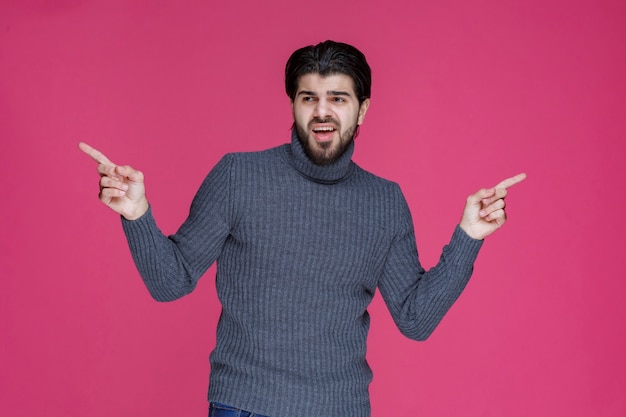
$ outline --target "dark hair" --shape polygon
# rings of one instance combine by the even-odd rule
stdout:
[[[297,93],[299,78],[305,74],[316,73],[323,77],[335,74],[344,74],[352,78],[354,85],[354,89],[360,104],[371,95],[371,70],[363,53],[351,45],[328,40],[315,45],[306,46],[295,51],[288,60],[285,69],[285,82],[286,92],[290,99],[294,100]]]

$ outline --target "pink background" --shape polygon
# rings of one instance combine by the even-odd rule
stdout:
[[[626,313],[624,157],[626,153],[626,4],[623,0],[441,1],[184,1],[4,0],[0,2],[0,246],[0,413],[4,416],[205,416],[209,363],[218,313],[211,269],[193,294],[171,304],[152,302],[132,264],[118,217],[98,202],[96,165],[75,146],[84,139],[121,164],[131,164],[146,172],[149,198],[162,230],[171,234],[184,219],[190,202],[203,177],[225,152],[268,148],[288,141],[291,117],[282,82],[283,65],[293,49],[329,38],[352,43],[366,53],[374,73],[372,104],[358,141],[355,159],[362,167],[400,183],[412,208],[422,263],[432,267],[459,217],[467,194],[524,170],[529,179],[513,188],[508,202],[510,223],[485,243],[469,287],[431,338],[425,343],[410,342],[398,333],[378,295],[373,305],[368,357],[376,375],[371,390],[374,417],[397,415],[440,416],[620,416],[626,415]]]

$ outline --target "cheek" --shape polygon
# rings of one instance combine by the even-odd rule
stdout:
[[[296,107],[294,110],[293,114],[294,120],[302,122],[306,121],[308,119],[308,115],[306,109]]]
[[[304,127],[307,125],[307,118],[301,113],[298,114],[297,113],[294,119],[296,122]]]
[[[346,119],[346,120],[350,126],[357,125],[358,125],[362,122],[362,118],[361,114],[357,111],[353,111]]]

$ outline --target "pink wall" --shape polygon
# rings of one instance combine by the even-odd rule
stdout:
[[[372,105],[358,141],[355,159],[362,166],[401,184],[412,208],[423,264],[432,267],[458,220],[467,194],[523,170],[529,179],[512,189],[508,202],[510,223],[486,242],[469,287],[429,341],[419,344],[400,336],[379,298],[373,302],[369,357],[376,376],[371,389],[374,417],[394,415],[446,416],[625,416],[626,368],[624,241],[626,202],[624,187],[626,67],[626,3],[620,0],[442,1],[246,1],[0,1],[0,165],[2,186],[0,208],[0,414],[7,416],[205,416],[208,363],[219,307],[214,293],[212,269],[193,294],[170,305],[153,303],[135,271],[117,217],[98,202],[95,166],[75,145],[85,139],[119,163],[130,163],[146,172],[150,199],[162,229],[171,234],[184,218],[191,198],[207,172],[225,152],[261,149],[287,142],[291,116],[282,85],[283,63],[295,48],[330,38],[355,44],[367,54],[374,72]]]

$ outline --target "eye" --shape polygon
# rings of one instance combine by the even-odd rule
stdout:
[[[334,97],[332,98],[333,102],[340,103],[342,103],[346,101],[343,97]]]
[[[311,102],[315,101],[315,97],[309,96],[303,96],[302,100],[305,102]]]

